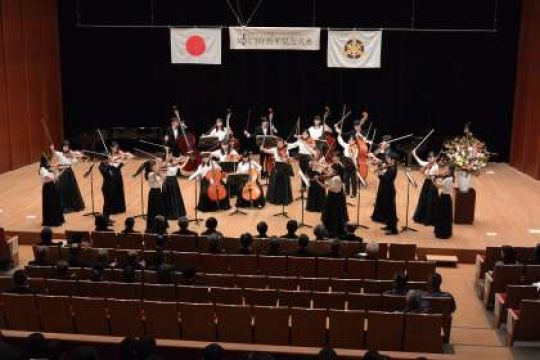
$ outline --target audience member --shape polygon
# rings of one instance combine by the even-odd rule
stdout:
[[[68,255],[68,263],[70,267],[88,267],[89,265],[86,261],[82,259],[81,252],[81,247],[79,243],[72,243],[69,248]]]
[[[222,246],[222,236],[217,232],[211,234],[207,236],[208,242],[208,252],[216,254],[224,252],[224,250]]]
[[[110,222],[107,216],[101,214],[96,216],[95,221],[95,231],[104,232],[110,232],[115,231],[108,226],[110,226]]]
[[[409,290],[408,285],[408,279],[406,274],[401,272],[395,274],[394,279],[394,285],[393,289],[386,291],[385,294],[400,295],[405,295],[407,294]]]
[[[129,283],[133,283],[135,280],[136,275],[136,271],[134,267],[130,265],[126,265],[122,270],[122,282]]]
[[[289,220],[286,225],[287,232],[285,235],[281,236],[281,238],[286,239],[294,239],[292,240],[298,239],[298,234],[297,236],[296,232],[298,229],[298,224],[296,220]]]
[[[201,233],[201,235],[206,236],[213,234],[217,234],[222,237],[223,235],[221,232],[217,231],[218,222],[216,218],[214,217],[210,217],[205,221],[206,230]]]
[[[268,224],[264,221],[259,221],[257,225],[257,232],[258,234],[254,237],[260,239],[264,239],[269,237],[267,233],[268,231]]]
[[[280,239],[276,237],[271,237],[269,243],[269,248],[266,254],[266,255],[271,256],[278,256],[282,255],[281,250],[281,243]]]
[[[35,248],[34,255],[34,260],[28,262],[28,265],[35,266],[51,266],[50,260],[49,251],[48,247],[44,246],[38,246]]]
[[[534,255],[534,264],[536,265],[540,265],[540,243],[535,246]]]
[[[94,347],[90,346],[83,345],[85,346],[79,346],[73,349],[69,355],[67,360],[99,360],[100,358],[98,350]]]
[[[337,360],[338,358],[337,354],[334,349],[327,347],[321,349],[318,355],[318,359],[321,360]]]
[[[59,342],[47,340],[41,333],[31,333],[25,340],[23,347],[23,354],[22,358],[27,359],[57,359],[61,357],[60,345]]]
[[[94,282],[98,282],[103,281],[104,269],[104,267],[103,266],[99,264],[95,264],[92,268],[90,274],[89,280]]]
[[[165,255],[162,249],[163,248],[156,248],[156,250],[153,254],[152,258],[150,262],[146,264],[146,269],[151,270],[157,271],[157,270],[165,261]]]
[[[188,229],[189,225],[189,221],[187,217],[183,216],[178,219],[178,224],[179,230],[178,230],[172,234],[190,236],[196,236],[199,235],[195,232]]]
[[[139,254],[136,251],[132,250],[127,253],[126,257],[126,261],[123,267],[127,266],[131,266],[136,270],[141,270],[145,269],[139,258]]]
[[[452,306],[451,310],[453,313],[456,309],[456,305],[454,297],[449,293],[441,290],[442,278],[442,276],[438,273],[434,273],[429,280],[430,280],[430,282],[431,288],[429,294],[428,292],[428,296],[433,297],[441,297],[448,298],[452,299]]]
[[[410,313],[429,313],[429,308],[428,303],[423,298],[421,290],[409,290],[406,294],[406,305],[405,312]]]
[[[309,244],[309,237],[305,234],[301,234],[298,238],[298,249],[294,252],[289,255],[303,257],[306,257],[315,256],[315,254],[311,252],[308,248]]]
[[[213,343],[206,346],[203,351],[202,359],[205,360],[222,360],[224,357],[224,350],[219,344]]]
[[[52,240],[53,240],[53,233],[52,229],[48,227],[45,227],[41,230],[40,235],[40,242],[36,245],[48,246],[55,245]]]
[[[7,293],[24,294],[33,294],[37,292],[34,288],[33,290],[28,283],[28,277],[26,271],[22,269],[19,269],[14,272],[12,276],[13,284],[14,282],[14,287],[6,291]]]
[[[7,236],[6,236],[4,228],[0,228],[0,271],[7,271],[11,269],[13,264],[11,253],[7,240]]]
[[[124,228],[121,232],[121,234],[131,234],[140,233],[134,229],[135,225],[135,218],[131,217],[127,217],[125,220],[124,224]]]
[[[109,253],[107,249],[98,249],[96,259],[95,265],[98,265],[104,268],[108,268],[110,265]]]
[[[69,264],[67,261],[63,260],[59,260],[56,265],[55,267],[56,273],[56,279],[65,280],[69,280],[73,277],[70,276],[69,268]]]
[[[333,240],[330,246],[330,251],[327,253],[323,255],[323,257],[340,258],[341,256],[340,252],[341,246],[340,241],[338,240]]]
[[[362,358],[362,360],[389,360],[389,358],[381,354],[378,351],[370,350],[366,352]]]
[[[162,215],[156,215],[154,219],[153,229],[146,229],[151,233],[159,235],[163,235],[167,234],[167,230],[169,226],[168,223],[167,219]]]
[[[315,240],[321,241],[327,239],[327,234],[328,236],[325,226],[322,224],[318,224],[320,225],[316,225],[313,231],[314,232]]]
[[[364,258],[367,260],[378,260],[379,258],[379,251],[380,247],[378,243],[374,242],[369,242],[371,243],[366,244],[365,250],[365,254],[363,254]]]
[[[158,284],[173,284],[174,282],[174,269],[171,264],[166,263],[162,263],[157,269],[156,273]]]
[[[253,238],[251,234],[249,233],[243,233],[240,237],[240,248],[238,252],[240,254],[244,254],[246,255],[253,254],[253,250],[252,246],[253,242]]]
[[[500,254],[500,260],[496,262],[496,265],[509,265],[516,264],[517,262],[515,249],[511,246],[507,245],[505,245],[501,247]]]
[[[356,224],[354,224],[349,222],[345,224],[345,233],[339,238],[346,241],[350,241],[363,242],[363,238],[359,236],[357,236],[355,232],[357,227]]]
[[[203,285],[203,283],[197,278],[196,269],[193,267],[188,267],[182,270],[183,281],[182,282],[183,285],[194,286]]]

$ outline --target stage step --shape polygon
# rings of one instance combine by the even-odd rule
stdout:
[[[426,260],[428,261],[432,261],[436,262],[437,266],[456,267],[458,262],[459,261],[457,256],[451,255],[442,255],[430,254],[426,254]]]

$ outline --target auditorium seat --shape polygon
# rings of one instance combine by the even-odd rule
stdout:
[[[236,304],[240,305],[243,303],[242,290],[243,289],[237,288],[212,287],[210,290],[210,296],[213,303],[218,304]]]
[[[179,304],[181,320],[182,338],[186,340],[195,340],[212,342],[216,341],[216,337],[215,314],[213,305],[207,304],[183,303]]]
[[[316,291],[312,293],[313,307],[321,309],[334,309],[341,310],[345,309],[346,295],[345,293],[335,292],[330,293],[328,292],[318,292]]]
[[[176,292],[177,300],[182,302],[191,303],[210,303],[210,298],[209,293],[207,287],[191,286],[176,286]]]
[[[307,291],[279,291],[279,305],[283,307],[294,307],[311,308],[311,292]]]
[[[209,286],[224,287],[235,287],[236,282],[235,277],[233,274],[206,274],[205,277],[205,284]]]
[[[48,289],[48,294],[53,295],[65,295],[70,296],[79,294],[78,285],[77,280],[68,280],[50,279],[46,279],[46,285]]]
[[[117,234],[114,232],[92,232],[91,236],[92,242],[92,247],[95,248],[109,248],[113,249],[117,247]]]
[[[406,307],[406,297],[402,295],[401,295],[382,294],[382,311],[391,312],[400,311],[404,311]]]
[[[199,266],[199,254],[190,252],[173,252],[173,262],[174,266],[177,271],[181,271],[187,268],[193,268],[197,269]]]
[[[293,278],[282,276],[268,276],[266,280],[269,288],[273,289],[290,290],[296,290],[300,287],[298,278]]]
[[[488,272],[485,276],[482,299],[485,306],[489,307],[493,306],[495,293],[500,293],[505,291],[507,285],[520,284],[524,270],[524,265],[496,265],[492,273]]]
[[[5,293],[0,295],[3,304],[3,308],[6,319],[7,327],[12,330],[40,331],[39,319],[35,302],[34,295],[28,294],[11,294]]]
[[[333,348],[340,348],[361,349],[365,348],[365,312],[352,310],[348,311],[330,309],[328,313],[329,321],[329,346]]]
[[[162,250],[168,250],[170,241],[169,236],[168,234],[159,235],[153,234],[145,234],[143,239],[144,249],[147,250],[156,250],[158,247],[158,236],[163,236],[162,244],[159,244],[162,246],[160,246]]]
[[[289,309],[285,307],[277,307],[253,306],[254,326],[253,338],[254,342],[258,344],[281,345],[285,345],[289,344]]]
[[[140,233],[126,234],[119,233],[117,236],[117,243],[119,249],[123,249],[130,250],[130,249],[137,250],[143,250],[143,241],[144,235]]]
[[[45,279],[43,278],[28,278],[27,281],[31,289],[37,293],[46,293],[46,286]]]
[[[145,301],[142,304],[145,321],[146,335],[147,337],[164,339],[180,339],[180,328],[177,305],[177,302]]]
[[[475,278],[478,286],[481,279],[483,280],[486,272],[493,269],[500,255],[500,251],[501,247],[492,247],[488,246],[485,250],[485,255],[477,255],[475,263]]]
[[[229,255],[230,271],[235,274],[256,274],[258,269],[258,263],[256,255]]]
[[[209,254],[201,253],[199,259],[200,260],[199,267],[199,271],[207,273],[227,273],[229,269],[228,255],[224,254]]]
[[[379,294],[358,294],[348,293],[347,298],[348,310],[357,310],[376,311],[380,311],[382,307],[382,296]]]
[[[329,290],[330,284],[329,278],[316,278],[306,277],[298,278],[298,283],[300,287],[300,290],[311,291],[317,291],[324,292]]]
[[[46,255],[44,259],[46,261],[50,264],[55,264],[58,262],[59,258],[59,249],[58,249],[61,244],[57,244],[59,245],[55,245],[45,246],[48,250],[45,255]],[[33,245],[32,247],[34,259],[36,258],[36,250],[37,252],[38,245]]]
[[[443,338],[441,335],[441,329],[443,322],[443,316],[440,314],[406,314],[403,341],[403,351],[414,352],[443,353]]]
[[[388,250],[390,260],[401,261],[412,261],[416,260],[416,244],[411,244],[391,243],[389,246],[389,252]]]
[[[277,289],[265,289],[243,288],[243,294],[246,304],[252,305],[263,306],[276,306],[278,299],[279,295]]]
[[[361,293],[363,287],[364,281],[361,279],[334,279],[334,278],[330,280],[330,284],[333,291],[349,293]]]
[[[216,305],[215,309],[217,321],[217,340],[221,342],[248,343],[252,343],[252,324],[251,309],[249,306],[227,305]]]
[[[255,288],[259,289],[263,289],[267,287],[268,285],[266,276],[262,275],[237,275],[236,278],[236,285],[240,288],[249,288],[253,289]]]
[[[383,280],[365,279],[364,282],[364,289],[363,287],[365,293],[379,293],[379,294],[392,289],[394,285],[394,281],[392,280]]]
[[[151,284],[145,283],[143,289],[144,295],[144,299],[152,301],[175,301],[176,299],[175,284]]]
[[[540,265],[526,265],[524,271],[524,281],[523,279],[524,284],[532,284],[540,281]]]
[[[45,332],[62,333],[74,333],[74,327],[71,309],[70,297],[66,296],[52,296],[38,295],[36,298],[36,303],[41,322],[41,330]]]
[[[494,317],[495,315],[495,327],[499,328],[501,324],[506,322],[507,313],[508,309],[517,309],[522,299],[523,300],[535,300],[539,298],[538,287],[531,285],[508,285],[504,293],[496,293],[495,298]]]
[[[320,309],[306,309],[294,307],[290,309],[291,317],[291,344],[294,346],[323,347],[326,343],[326,310]]]
[[[158,279],[157,272],[153,270],[144,270],[143,273],[143,282],[146,284],[154,284],[158,282]]]
[[[106,316],[106,304],[104,299],[98,298],[76,297],[72,297],[71,301],[74,315],[75,325],[76,332],[80,334],[105,335],[109,334],[108,323]]]
[[[51,266],[44,266],[26,265],[25,269],[29,278],[46,278],[44,279],[52,278],[56,277],[56,271],[55,267]]]
[[[11,289],[14,285],[13,281],[11,276],[0,276],[0,292],[2,292]]]
[[[144,328],[142,320],[141,304],[139,300],[108,299],[107,306],[110,325],[110,331],[111,335],[122,336],[140,337],[144,336]]]
[[[453,299],[446,297],[431,297],[427,296],[423,299],[430,303],[430,313],[435,314],[443,314],[443,339],[445,343],[449,343],[451,334],[451,330],[453,318],[452,317],[453,303]]]
[[[355,256],[359,253],[360,253],[364,252],[365,248],[365,243],[361,242],[353,241],[343,241],[341,242],[340,243],[340,255],[345,258],[351,258]]]
[[[317,277],[340,278],[344,278],[346,273],[345,270],[345,259],[339,258],[325,258],[319,257],[321,258],[317,258]]]
[[[509,309],[508,311],[506,344],[511,347],[515,341],[540,341],[540,300],[522,300],[519,306],[519,310]]]
[[[171,234],[169,237],[171,250],[175,252],[197,252],[197,244],[198,236],[187,236]]]
[[[84,297],[99,297],[106,298],[110,297],[110,290],[109,283],[104,281],[96,282],[88,280],[80,280],[79,283],[79,296]]]
[[[316,259],[312,257],[302,257],[288,256],[287,272],[289,276],[316,277]]]
[[[227,253],[232,254],[237,253],[240,248],[240,239],[237,237],[225,237],[222,244],[224,249]]]
[[[265,256],[261,255],[259,258],[259,268],[262,274],[278,276],[286,275],[287,271],[287,256]]]
[[[309,242],[308,249],[309,250],[313,253],[317,255],[325,254],[330,252],[331,242],[326,240],[313,240]]]
[[[426,282],[436,271],[436,263],[429,261],[408,261],[405,266],[407,275],[409,281],[419,281]]]
[[[374,311],[370,311],[367,315],[368,323],[367,328],[366,349],[376,349],[384,351],[400,351],[402,348],[402,343],[404,323],[404,315],[400,313],[393,313]]]
[[[349,258],[347,262],[347,277],[355,279],[376,279],[376,269],[377,261],[373,260],[369,260],[353,259]]]
[[[84,230],[65,230],[64,234],[66,239],[69,244],[74,237],[79,237],[81,243],[91,243],[91,236],[90,231]]]
[[[110,295],[112,298],[127,299],[143,299],[143,286],[140,282],[128,283],[114,282],[110,282],[109,285],[110,291]],[[173,302],[175,299],[173,297]]]
[[[377,275],[376,279],[383,280],[389,280],[393,279],[397,273],[405,273],[405,261],[383,260],[379,260],[377,264]]]

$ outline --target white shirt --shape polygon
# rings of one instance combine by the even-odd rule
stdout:
[[[315,151],[304,141],[300,139],[299,139],[295,142],[287,145],[289,149],[298,148],[299,152],[299,154],[306,155],[313,155]]]
[[[452,194],[453,190],[453,184],[454,186],[453,179],[450,175],[439,181],[440,186],[440,190],[441,194]]]
[[[340,145],[344,150],[343,152],[344,156],[345,156],[351,159],[355,160],[357,157],[358,152],[357,149],[352,150],[349,144],[344,141],[342,137],[342,135],[339,135],[337,139],[338,139],[338,142]]]
[[[250,168],[252,169],[256,169],[258,172],[262,170],[262,168],[259,164],[252,160],[250,166],[250,162],[242,162],[238,163],[236,173],[241,174],[249,174],[250,170]]]
[[[343,191],[343,183],[340,177],[336,175],[335,175],[326,182],[329,191],[335,193],[339,193]]]
[[[424,168],[423,171],[424,175],[431,178],[439,174],[439,166],[436,162],[434,163],[429,167],[428,167],[430,163],[419,158],[415,151],[412,152],[412,153],[414,157],[418,164]]]
[[[155,189],[161,189],[163,184],[163,180],[162,176],[153,172],[150,172],[148,175],[148,184],[150,188]]]
[[[74,157],[69,157],[63,152],[59,151],[55,151],[55,155],[57,158],[60,165],[65,166],[70,166],[74,165],[77,161],[78,160]]]
[[[55,174],[46,168],[44,167],[40,167],[40,171],[39,172],[41,179],[42,183],[47,183],[54,182],[56,178]]]
[[[172,129],[173,133],[174,139],[177,139],[179,135],[179,131],[178,128],[174,128]]]
[[[292,149],[297,148],[295,147],[299,146],[294,143],[292,144],[287,144],[285,151],[286,151],[287,159],[283,158],[280,154],[277,147],[271,148],[272,149],[267,149],[266,152],[267,152],[274,156],[275,161],[278,162],[288,162],[287,160],[289,157],[289,150]]]
[[[217,170],[221,170],[221,167],[215,162],[213,160],[210,165],[210,163],[206,165],[202,164],[199,165],[197,169],[189,178],[189,180],[192,180],[199,176],[201,177],[205,177],[209,171],[213,170],[211,169]]]
[[[213,128],[210,132],[208,136],[213,137],[217,137],[219,142],[224,141],[227,135],[227,129],[219,130],[217,128]]]
[[[211,157],[219,160],[219,162],[223,162],[226,161],[228,156],[233,155],[238,155],[238,153],[236,150],[232,149],[231,149],[229,153],[224,153],[221,149],[217,149],[219,150],[216,150],[211,153]]]
[[[176,177],[178,173],[180,166],[176,165],[172,165],[167,166],[166,176],[169,177]]]
[[[324,132],[324,128],[322,125],[318,128],[314,128],[316,127],[312,126],[308,128],[308,132],[311,138],[315,140],[319,140],[321,139]]]

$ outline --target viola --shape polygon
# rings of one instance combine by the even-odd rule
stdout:
[[[257,182],[258,173],[256,169],[252,168],[250,172],[248,181],[243,186],[241,194],[243,200],[248,201],[257,201],[262,196],[262,192]]]
[[[226,188],[221,181],[226,178],[226,174],[220,170],[216,169],[212,169],[206,174],[205,178],[209,181],[210,185],[208,186],[207,193],[208,198],[212,201],[218,202],[224,200],[228,196]]]

